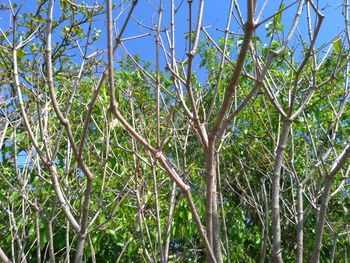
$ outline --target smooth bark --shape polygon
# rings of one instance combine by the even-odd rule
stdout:
[[[0,248],[0,260],[1,260],[5,263],[10,263],[12,262],[7,256],[4,251]]]
[[[325,224],[328,205],[330,199],[331,187],[335,176],[340,170],[344,164],[350,156],[350,143],[348,143],[344,150],[334,162],[330,172],[328,174],[325,179],[325,184],[322,196],[322,202],[319,211],[317,224],[316,231],[316,240],[314,245],[311,260],[310,258],[310,263],[318,263],[320,259],[320,253],[322,246],[322,238]]]
[[[272,210],[272,230],[273,236],[272,257],[272,261],[276,263],[282,263],[283,261],[282,257],[281,236],[281,230],[280,207],[280,192],[281,170],[284,158],[284,154],[291,125],[291,121],[287,120],[283,120],[283,126],[282,131],[279,140],[278,146],[277,148],[272,181],[272,200],[271,204]]]
[[[297,236],[296,234],[297,241],[296,239],[297,247],[297,263],[303,263],[303,249],[304,251],[303,243],[304,231],[303,233],[304,224],[304,220],[303,201],[303,189],[301,184],[300,181],[297,187],[297,223],[296,230]]]

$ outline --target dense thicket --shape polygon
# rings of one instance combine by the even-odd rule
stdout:
[[[191,262],[302,262],[347,262],[350,251],[349,212],[350,206],[349,183],[350,162],[349,52],[348,1],[342,4],[346,28],[325,44],[315,44],[324,18],[316,1],[287,1],[277,5],[263,1],[231,2],[226,11],[227,24],[220,36],[202,22],[204,1],[182,3],[154,3],[152,23],[148,26],[132,12],[147,4],[134,1],[89,5],[62,0],[58,3],[50,0],[37,2],[34,7],[9,2],[1,6],[2,12],[11,22],[5,27],[1,26],[0,45],[0,158],[0,260],[7,262]],[[143,54],[128,49],[127,41],[142,41],[151,37],[153,60],[143,59]],[[190,14],[185,37],[179,40],[175,28],[182,9]],[[142,34],[127,29],[132,23],[140,25]],[[176,46],[186,45],[186,58],[179,59],[184,50]],[[268,7],[275,9],[271,16],[265,13]],[[302,36],[297,26],[309,33]],[[291,21],[284,27],[283,17]]]

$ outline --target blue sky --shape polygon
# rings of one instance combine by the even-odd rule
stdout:
[[[146,33],[150,33],[150,35],[145,37],[124,42],[125,46],[131,54],[137,55],[143,60],[150,62],[153,69],[155,62],[155,32],[136,23],[139,22],[148,27],[155,27],[158,17],[157,9],[159,4],[159,0],[139,0],[137,5],[133,14],[134,19],[131,20],[123,37],[132,37]],[[344,29],[344,18],[342,14],[342,4],[343,0],[314,0],[321,10],[325,17],[316,45],[317,47],[332,40],[338,34]],[[225,34],[221,31],[225,29],[230,2],[230,0],[206,0],[204,6],[204,13],[203,26],[211,26],[207,29],[215,41],[216,41]],[[175,18],[176,59],[181,60],[186,59],[187,43],[184,36],[188,29],[188,5],[187,0],[175,0],[175,5],[178,9]],[[91,54],[97,49],[102,50],[106,49],[106,44],[105,15],[101,15],[96,18],[94,27],[101,30],[101,37],[96,44],[89,49]],[[270,0],[264,10],[262,19],[267,18],[276,12],[281,2],[284,2],[286,6],[297,1],[293,0]],[[288,32],[297,7],[297,3],[283,13],[282,22],[284,25],[284,30]],[[12,3],[20,4],[24,3],[20,14],[36,11],[34,6],[38,6],[37,0],[12,0]],[[162,29],[166,28],[170,30],[170,0],[163,0],[163,20]],[[9,12],[0,11],[0,27],[4,32],[9,27]],[[298,31],[307,41],[306,12],[304,11],[300,20]],[[123,6],[126,10],[115,23],[119,30],[123,24],[131,1],[127,1]],[[270,42],[266,37],[266,31],[263,24],[256,31],[256,33],[263,41]],[[230,31],[237,33],[243,33],[235,18],[231,22]],[[196,23],[199,0],[193,0],[193,23]],[[54,17],[59,17],[62,12],[60,9],[60,0],[55,0]],[[244,18],[246,18],[246,0],[237,0]],[[113,16],[115,19],[121,11],[120,5],[121,1],[113,1],[118,6],[114,9]],[[75,59],[78,64],[80,59],[78,50],[73,50],[69,55]],[[99,4],[105,4],[104,0],[86,0],[85,4],[92,5],[96,2]],[[120,50],[116,55],[115,60],[117,61],[126,54]],[[166,40],[166,36],[163,32],[162,37],[165,44],[167,51],[170,51]],[[297,34],[296,38],[290,42],[292,45],[301,41]],[[0,0],[0,5],[8,6],[8,0]],[[164,57],[162,52],[161,68],[165,69]],[[263,0],[258,0],[257,10],[259,10]],[[199,70],[199,64],[197,63],[194,68],[195,71]],[[80,4],[84,1],[75,0],[76,4]],[[314,15],[311,22],[314,23]],[[201,38],[205,34],[201,32]]]
[[[341,6],[342,0],[337,0],[329,1],[321,0],[319,5],[325,17],[317,43],[319,45],[329,41],[344,28],[344,19],[342,15],[342,8]],[[208,30],[216,40],[224,34],[217,30],[225,28],[230,1],[205,1],[203,26],[212,26]],[[178,13],[175,21],[176,27],[176,44],[179,48],[177,54],[179,59],[185,55],[184,48],[180,48],[185,45],[183,34],[188,31],[187,11],[188,7],[187,1],[184,1]],[[154,37],[144,38],[141,45],[139,40],[126,42],[126,46],[132,51],[139,54],[147,60],[154,60],[154,50],[155,46]],[[152,23],[151,16],[156,21],[157,15],[146,1],[140,1],[140,5],[135,9],[135,17],[150,27]],[[267,17],[275,13],[281,1],[270,0],[263,13],[263,17]],[[297,5],[295,5],[283,14],[282,22],[287,30],[293,18]],[[124,36],[136,35],[147,31],[143,29],[135,23],[132,23]],[[302,16],[299,28],[302,35],[306,35],[306,17],[304,12]],[[164,5],[165,13],[163,18],[165,23],[169,24],[170,17],[168,16],[170,8],[170,5]],[[231,30],[235,32],[241,32],[239,27],[234,18],[231,23]],[[241,6],[244,17],[246,17],[246,0],[237,1]],[[264,25],[256,32],[262,37],[266,36]],[[196,12],[199,1],[193,1],[194,12],[196,20]],[[285,1],[287,5],[293,1]],[[262,1],[258,1],[259,7]]]
[[[342,15],[342,0],[335,0],[329,1],[323,0],[315,1],[319,6],[325,15],[325,19],[318,39],[317,46],[330,40],[344,28],[344,19]],[[212,26],[208,30],[216,40],[224,34],[218,30],[225,28],[230,1],[218,0],[220,1],[207,0],[204,6],[204,15],[203,26]],[[188,30],[188,5],[187,0],[177,0],[175,4],[180,7],[175,17],[176,31],[177,59],[184,58],[186,53],[184,35]],[[153,35],[141,39],[131,40],[124,43],[131,53],[140,55],[144,59],[152,62],[155,58],[155,43],[154,32]],[[140,0],[134,12],[134,18],[145,25],[150,27],[154,26],[157,21],[157,13],[156,11],[159,1],[145,0]],[[132,20],[123,37],[130,37],[145,33],[149,33],[149,30],[137,24],[136,20]],[[101,38],[94,48],[104,49],[106,46],[106,37],[104,28],[106,16],[102,15],[98,17],[95,27],[102,30]],[[163,3],[163,28],[169,28],[170,20],[170,0],[165,0]],[[275,0],[269,0],[263,14],[265,18],[275,13],[281,1]],[[38,5],[36,0],[17,0],[11,2],[19,4],[24,3],[21,13],[34,11],[33,5]],[[296,4],[283,14],[282,23],[284,23],[286,29],[288,29],[296,9]],[[0,12],[0,28],[5,31],[8,26],[9,20],[8,12]],[[299,28],[300,32],[305,36],[306,34],[306,19],[304,11]],[[236,32],[241,32],[236,21],[232,19],[230,30]],[[246,0],[238,0],[243,15],[246,16]],[[193,5],[194,23],[197,18],[198,0],[194,0]],[[54,15],[58,16],[61,12],[59,5],[60,0],[56,0],[55,3]],[[263,25],[256,31],[260,37],[264,37],[265,33]],[[115,24],[120,28],[126,15],[122,15]],[[92,6],[96,0],[86,0],[85,3]],[[114,9],[114,18],[120,13],[120,8]],[[8,0],[0,0],[0,4],[8,5]],[[284,1],[287,5],[295,0]],[[263,1],[258,0],[258,9]],[[105,2],[98,0],[99,5]],[[163,33],[163,41],[167,40]],[[76,0],[77,4],[83,1]],[[117,4],[121,1],[113,1]],[[129,6],[126,3],[124,7]]]

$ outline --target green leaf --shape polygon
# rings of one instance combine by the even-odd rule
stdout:
[[[61,9],[64,10],[67,8],[67,1],[66,0],[62,0],[60,1]]]
[[[192,220],[192,212],[188,211],[187,216],[188,221],[191,222]]]
[[[274,22],[278,24],[279,24],[281,23],[283,11],[282,10],[284,9],[285,3],[282,3],[279,8],[277,16],[275,18]]]
[[[334,42],[334,49],[336,54],[339,54],[341,50],[342,42],[341,44],[342,40],[341,37],[338,37]]]
[[[24,50],[20,49],[17,51],[17,54],[18,60],[22,60],[22,59],[26,54],[26,52]]]

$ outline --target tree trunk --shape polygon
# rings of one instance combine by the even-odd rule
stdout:
[[[303,263],[303,223],[304,219],[303,208],[303,190],[302,186],[300,182],[298,182],[297,191],[297,224],[296,228],[297,236],[297,263]]]
[[[205,153],[206,167],[206,173],[207,178],[206,189],[206,223],[207,237],[210,244],[212,248],[217,262],[222,262],[221,246],[220,237],[220,227],[218,213],[218,207],[217,203],[218,199],[217,194],[217,184],[216,161],[214,147],[210,145]]]
[[[83,205],[81,217],[81,224],[80,222],[81,227],[79,232],[78,233],[78,238],[75,257],[75,263],[79,263],[82,262],[82,258],[84,253],[85,242],[87,234],[89,219],[88,221],[88,216],[90,207],[90,203],[92,188],[92,182],[93,182],[92,178],[87,178],[87,182],[85,191],[85,195]]]
[[[317,222],[316,235],[316,239],[312,254],[312,256],[310,260],[310,263],[318,263],[320,259],[320,253],[322,245],[322,238],[326,217],[326,213],[328,205],[330,198],[331,185],[333,180],[328,176],[327,175],[325,185],[323,193],[322,203],[320,208]]]
[[[283,262],[282,256],[281,241],[281,232],[280,207],[279,203],[280,195],[280,185],[281,169],[283,162],[284,154],[288,136],[291,126],[291,121],[287,120],[283,120],[283,126],[282,133],[280,137],[277,149],[272,181],[272,223],[273,239],[272,262],[279,263]]]

